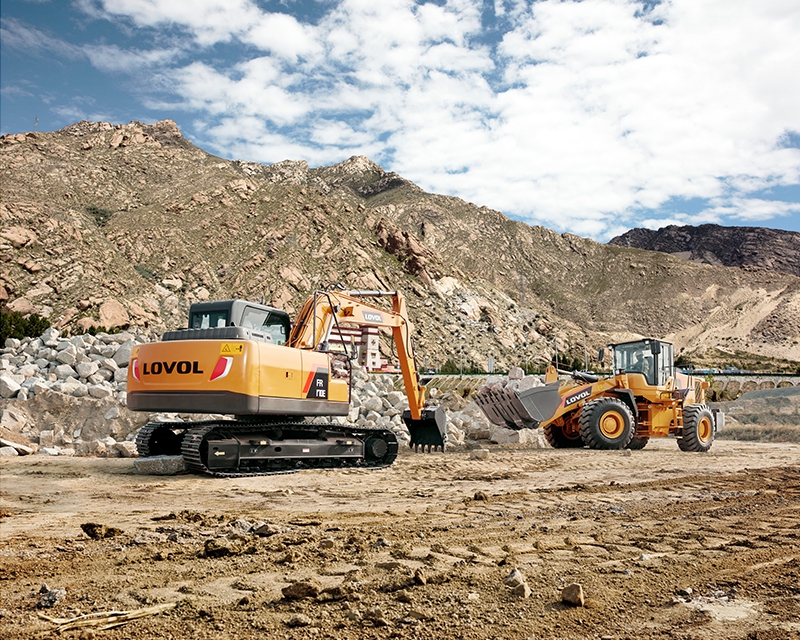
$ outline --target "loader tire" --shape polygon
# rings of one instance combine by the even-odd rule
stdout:
[[[640,450],[644,448],[648,444],[649,440],[649,436],[637,437],[639,436],[634,436],[629,443],[626,448],[632,450]]]
[[[687,452],[707,452],[711,447],[714,437],[714,420],[711,412],[706,405],[698,404],[685,406],[683,410],[683,426],[677,438],[678,445],[681,450]]]
[[[582,448],[585,444],[579,434],[576,434],[576,437],[571,437],[565,433],[564,428],[553,424],[543,427],[543,434],[545,439],[552,448]]]
[[[626,448],[634,437],[635,429],[633,417],[629,409],[622,401],[615,398],[604,397],[587,402],[584,406],[579,419],[581,439],[590,449],[602,449],[609,450]]]

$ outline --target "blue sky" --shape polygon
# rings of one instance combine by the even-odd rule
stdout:
[[[470,0],[3,0],[0,66],[0,132],[51,131],[82,119],[116,122],[174,120],[193,143],[226,158],[265,162],[305,159],[312,166],[333,164],[353,155],[365,155],[432,192],[454,195],[531,223],[604,241],[632,227],[714,223],[800,230],[800,8],[797,0],[593,0],[575,1]]]

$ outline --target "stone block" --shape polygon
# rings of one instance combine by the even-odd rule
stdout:
[[[113,361],[120,367],[127,367],[133,347],[138,344],[133,340],[131,339],[120,345],[114,354]]]
[[[77,373],[70,365],[66,364],[61,364],[55,368],[54,372],[58,380],[65,380],[71,377],[75,378],[79,377]]]
[[[151,456],[153,457],[138,458],[134,460],[134,467],[138,473],[149,475],[174,475],[186,472],[186,466],[182,456]]]
[[[114,450],[119,453],[122,457],[127,458],[131,458],[138,457],[138,451],[134,442],[130,441],[124,441],[115,443]]]
[[[26,425],[28,418],[24,413],[10,409],[4,409],[0,418],[0,427],[6,428],[10,431],[18,433],[22,431],[23,427]]]
[[[91,397],[101,399],[107,398],[111,396],[113,392],[110,388],[104,386],[98,385],[92,385],[88,387],[88,392]]]
[[[75,367],[75,369],[81,378],[88,378],[94,374],[98,371],[99,367],[98,363],[93,361],[85,362],[78,363]]]
[[[21,387],[22,386],[9,375],[2,375],[0,378],[0,397],[7,398],[11,398],[17,395]]]

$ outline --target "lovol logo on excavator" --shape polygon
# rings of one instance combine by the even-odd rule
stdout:
[[[169,362],[163,361],[150,362],[152,363],[142,362],[142,376],[151,375],[159,375],[163,373],[170,374],[174,372],[184,375],[189,374],[201,374],[205,373],[199,367],[199,361],[173,361]]]
[[[588,387],[576,393],[566,397],[564,401],[564,406],[568,407],[584,399],[589,397],[591,394],[591,387]]]
[[[368,322],[379,323],[383,323],[383,317],[381,313],[377,312],[362,311],[363,316],[365,321]]]

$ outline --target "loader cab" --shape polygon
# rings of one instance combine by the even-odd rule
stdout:
[[[279,345],[284,345],[288,338],[290,329],[290,317],[286,312],[275,308],[243,300],[225,300],[219,301],[191,304],[189,318],[189,329],[204,329],[228,327],[245,327],[253,332],[253,338]]]
[[[637,341],[613,345],[613,369],[615,373],[640,373],[644,375],[648,385],[655,386],[663,386],[673,374],[673,344],[652,339],[645,339]]]

